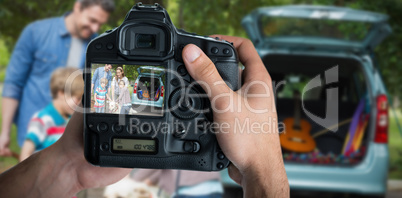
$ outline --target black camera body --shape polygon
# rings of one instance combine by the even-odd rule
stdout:
[[[197,170],[204,171],[218,171],[227,167],[230,162],[221,151],[213,131],[211,105],[200,85],[194,81],[187,72],[182,59],[182,49],[188,44],[194,44],[201,48],[215,64],[219,73],[232,90],[237,90],[240,86],[238,58],[235,50],[231,43],[226,41],[190,33],[176,29],[172,23],[166,10],[157,4],[151,6],[138,3],[130,10],[122,24],[117,28],[107,31],[92,41],[88,45],[86,57],[86,69],[84,73],[85,91],[83,99],[84,113],[84,147],[86,159],[94,165],[112,167]],[[125,91],[129,94],[130,101],[122,99],[119,105],[121,109],[118,113],[111,113],[113,102],[107,100],[105,92],[111,95],[108,84],[111,78],[107,70],[108,64],[122,67],[126,74],[133,74],[128,79],[133,88],[125,89],[121,88],[119,96]]]

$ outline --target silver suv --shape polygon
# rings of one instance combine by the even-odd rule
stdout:
[[[242,23],[265,65],[275,83],[277,111],[280,123],[290,118],[297,121],[304,120],[311,128],[306,132],[314,141],[313,149],[302,149],[298,147],[284,146],[289,142],[281,142],[287,175],[291,189],[339,192],[362,194],[366,196],[385,197],[389,158],[388,143],[388,107],[386,90],[378,69],[373,60],[373,49],[392,32],[387,22],[388,16],[382,14],[339,7],[319,6],[281,6],[258,8],[244,18]],[[301,129],[294,124],[284,126],[286,131],[291,130],[296,131]],[[235,185],[224,172],[223,179],[227,186]],[[294,91],[301,93],[301,102],[294,98]],[[297,145],[297,141],[289,144]]]

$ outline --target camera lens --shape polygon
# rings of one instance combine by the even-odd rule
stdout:
[[[136,48],[147,49],[155,49],[155,38],[156,36],[152,34],[137,34],[136,37]]]

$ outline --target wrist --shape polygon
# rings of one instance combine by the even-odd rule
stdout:
[[[247,173],[243,175],[242,181],[242,185],[244,192],[244,198],[253,197],[289,197],[289,186],[285,170],[278,169],[270,170],[266,168],[259,168],[261,169],[247,171]],[[268,162],[271,163],[273,162]]]
[[[245,197],[289,197],[289,186],[283,161],[282,157],[282,153],[280,149],[279,140],[277,141],[271,141],[272,144],[268,145],[264,152],[260,152],[258,159],[250,162],[242,172],[243,178],[242,176],[241,184],[244,190]],[[278,142],[278,145],[275,143]]]

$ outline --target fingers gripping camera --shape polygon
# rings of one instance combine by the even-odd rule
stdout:
[[[210,102],[200,85],[192,79],[186,70],[181,56],[183,48],[188,44],[194,44],[201,48],[215,64],[219,73],[231,89],[236,90],[240,87],[238,61],[236,52],[232,44],[222,40],[201,36],[176,29],[172,23],[166,10],[157,4],[150,6],[138,3],[130,10],[122,24],[117,28],[107,31],[91,42],[87,48],[85,80],[85,91],[83,99],[84,109],[84,129],[85,157],[92,164],[102,166],[137,168],[180,169],[208,171],[217,171],[226,168],[230,163],[219,148],[213,129],[209,123],[213,122]]]

